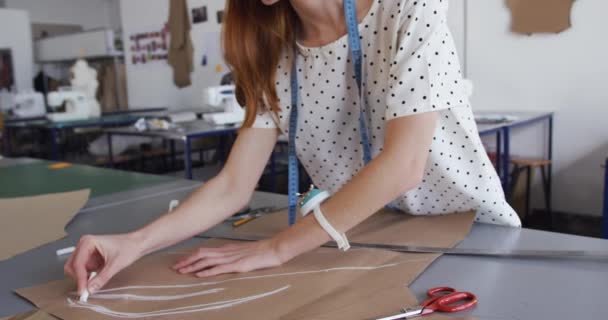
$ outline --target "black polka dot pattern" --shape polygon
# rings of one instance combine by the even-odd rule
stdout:
[[[412,215],[433,215],[476,210],[478,222],[520,226],[519,217],[505,201],[500,181],[481,143],[468,99],[463,86],[460,67],[453,40],[446,21],[447,0],[375,0],[371,10],[359,25],[363,51],[363,100],[369,124],[368,128],[374,157],[382,151],[386,123],[392,119],[429,112],[437,112],[439,117],[422,183],[391,203]],[[299,116],[296,144],[299,159],[317,186],[333,193],[337,191],[364,167],[358,115],[361,108],[347,40],[345,36],[323,47],[311,48],[298,45],[299,56],[296,67],[300,86]],[[289,72],[293,54],[291,49],[287,49],[277,71],[277,90],[282,111],[275,116],[268,112],[259,113],[253,127],[264,128],[279,128],[284,134],[288,132],[291,97]]]

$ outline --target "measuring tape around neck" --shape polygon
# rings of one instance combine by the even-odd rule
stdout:
[[[293,225],[296,221],[297,209],[297,196],[299,185],[299,167],[296,148],[296,139],[298,120],[298,113],[299,89],[296,63],[298,54],[297,50],[297,46],[294,42],[294,55],[292,64],[290,81],[291,87],[291,105],[288,136],[289,137],[288,150],[288,203],[289,207],[288,212],[289,225]],[[344,9],[346,20],[348,33],[349,45],[359,96],[360,115],[359,120],[361,139],[363,150],[363,160],[365,165],[371,161],[371,149],[367,126],[367,119],[364,108],[362,93],[362,53],[361,44],[358,27],[358,21],[355,0],[344,0]]]

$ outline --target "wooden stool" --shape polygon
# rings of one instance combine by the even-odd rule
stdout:
[[[534,159],[513,158],[510,161],[513,166],[513,170],[511,174],[511,195],[513,194],[513,190],[517,183],[521,174],[525,171],[526,175],[525,209],[525,215],[522,220],[526,220],[529,216],[530,212],[532,173],[534,168],[539,168],[541,173],[544,194],[546,219],[550,230],[553,229],[551,198],[551,184],[549,178],[549,172],[552,161],[543,159]]]

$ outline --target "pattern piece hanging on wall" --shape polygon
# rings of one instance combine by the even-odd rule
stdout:
[[[570,15],[574,0],[506,0],[508,6],[511,11],[512,17],[511,31],[515,33],[527,34],[540,33],[559,33],[568,29],[571,27],[571,20]]]
[[[173,70],[173,76],[175,85],[179,88],[189,87],[192,83],[191,78],[191,74],[194,70],[193,56],[194,54],[193,44],[190,33],[191,27],[187,9],[188,8],[186,0],[170,0],[168,25],[171,39],[169,49],[168,62],[171,66]]]

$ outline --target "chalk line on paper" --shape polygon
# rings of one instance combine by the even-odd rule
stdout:
[[[373,266],[366,266],[354,267],[350,266],[342,267],[337,267],[319,270],[299,271],[287,273],[282,273],[254,276],[248,276],[229,279],[217,281],[203,282],[192,284],[156,285],[138,285],[121,287],[106,289],[98,291],[98,294],[121,291],[130,290],[153,289],[174,289],[216,285],[233,282],[248,280],[262,279],[293,276],[344,271],[370,271],[393,267],[406,263],[425,261],[428,259],[416,259],[414,260],[410,259],[402,261],[388,264]]]
[[[217,293],[226,290],[223,288],[217,288],[213,289],[185,294],[179,295],[165,295],[151,296],[147,295],[125,294],[96,294],[91,297],[96,299],[113,300],[124,300],[147,301],[168,301],[184,299],[199,296]]]
[[[129,294],[107,294],[111,292],[130,290],[155,289],[174,289],[216,285],[231,282],[251,280],[304,275],[344,271],[370,271],[393,267],[407,263],[426,261],[428,259],[410,259],[392,263],[374,266],[352,266],[338,267],[316,270],[301,271],[254,276],[248,276],[218,281],[203,282],[194,284],[158,285],[139,285],[122,287],[100,290],[92,297],[103,299],[129,299],[149,301],[175,300],[199,295],[215,293],[225,289],[219,288],[182,295],[168,296],[141,296]],[[208,303],[163,310],[139,313],[132,313],[116,311],[100,305],[76,301],[68,298],[67,301],[70,307],[87,309],[101,314],[115,317],[132,319],[200,312],[228,308],[251,301],[263,298],[280,292],[286,290],[292,286],[288,285],[276,290],[259,294],[236,299]]]
[[[70,307],[87,309],[100,314],[114,317],[132,319],[182,314],[193,313],[229,308],[252,301],[264,298],[284,291],[290,288],[290,284],[281,288],[267,292],[242,298],[228,300],[208,303],[190,306],[139,313],[132,313],[116,311],[99,305],[75,301],[68,298],[67,300]]]

